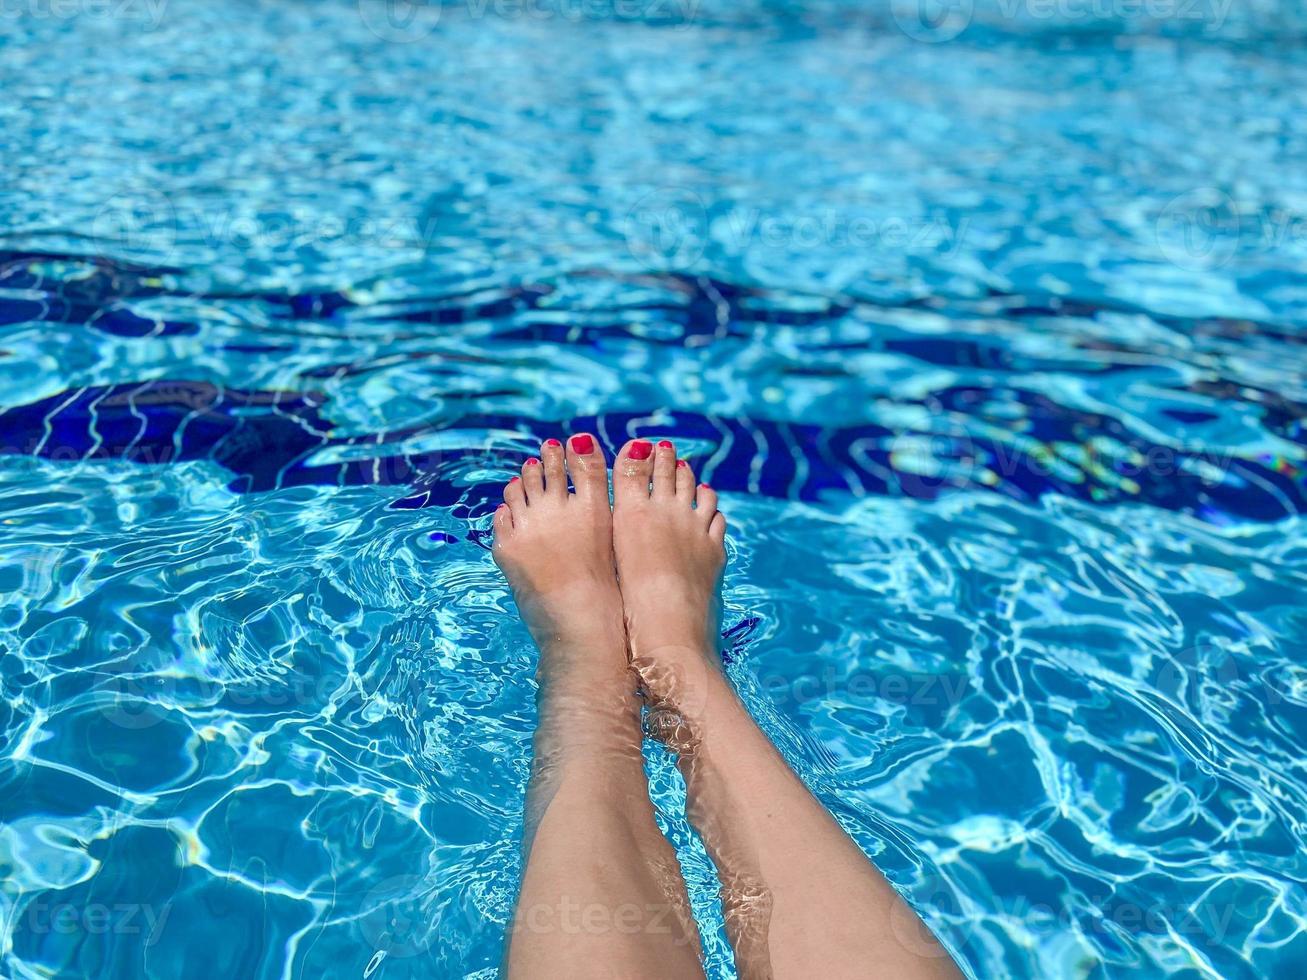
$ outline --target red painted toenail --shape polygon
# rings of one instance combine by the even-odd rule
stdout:
[[[510,485],[512,483],[519,482],[521,478],[517,476],[513,476],[509,481]]]
[[[709,483],[703,482],[699,484],[700,488],[708,490],[712,489]]]
[[[561,442],[557,439],[551,438],[545,441],[545,445],[549,447],[554,448],[561,446]]]
[[[530,466],[534,466],[539,465],[539,460],[535,458],[531,458],[526,461],[526,465]]]
[[[632,443],[629,448],[628,453],[629,458],[635,460],[643,460],[648,458],[652,451],[652,444],[646,441],[639,440]]]
[[[665,449],[674,449],[673,443],[667,440],[661,440],[658,444],[659,447]]]
[[[688,467],[688,462],[683,459],[677,461],[678,468],[684,468]]]
[[[578,435],[571,438],[571,444],[572,448],[578,455],[590,455],[594,450],[594,442],[592,437],[588,435]]]

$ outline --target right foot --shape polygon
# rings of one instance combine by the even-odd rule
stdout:
[[[725,561],[724,538],[727,521],[717,509],[717,494],[706,484],[697,484],[687,461],[679,460],[671,441],[632,440],[625,445],[614,462],[613,540],[632,662],[655,701],[666,701],[677,707],[688,689],[696,693],[706,670],[719,670],[720,584]]]

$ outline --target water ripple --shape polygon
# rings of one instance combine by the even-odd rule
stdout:
[[[1307,390],[1303,250],[1302,15],[1287,4],[1188,5],[1193,16],[962,4],[927,22],[902,4],[669,4],[643,18],[590,9],[582,19],[480,15],[450,2],[399,25],[371,1],[225,7],[176,0],[7,21],[1,34],[0,247],[0,974],[17,977],[494,976],[520,870],[521,803],[534,721],[534,652],[484,546],[487,504],[538,439],[588,427],[612,447],[630,434],[670,435],[722,493],[731,522],[724,659],[751,708],[808,782],[976,976],[1290,976],[1306,958],[1307,712]],[[708,856],[684,819],[684,787],[670,758],[654,747],[647,764],[661,823],[680,854],[714,977],[732,977]]]

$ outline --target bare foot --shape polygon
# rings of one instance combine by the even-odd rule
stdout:
[[[541,651],[540,674],[542,678],[564,667],[569,674],[608,681],[626,675],[621,598],[615,575],[606,465],[597,441],[587,433],[571,436],[565,449],[557,439],[542,444],[540,459],[529,459],[504,489],[505,503],[495,512],[493,558],[507,577],[523,619]],[[566,474],[570,473],[576,492],[569,491]]]
[[[672,442],[633,440],[625,445],[614,462],[613,538],[632,663],[655,699],[677,701],[686,686],[697,688],[705,670],[719,671],[720,583],[725,561],[725,517],[717,509],[717,494],[706,484],[698,484],[687,462],[678,459]]]

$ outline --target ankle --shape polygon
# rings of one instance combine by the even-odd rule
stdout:
[[[611,626],[577,626],[536,638],[540,652],[535,675],[542,694],[555,691],[569,698],[599,696],[606,698],[613,692],[629,694],[636,686],[630,672],[624,635],[619,624]]]
[[[642,597],[637,601],[625,603],[623,618],[632,658],[648,662],[692,660],[714,664],[720,664],[718,618],[715,607],[701,602],[694,608],[683,604],[662,604],[653,597]]]
[[[624,653],[626,644],[621,595],[615,581],[575,581],[548,591],[523,592],[518,598],[519,609],[542,655],[542,660],[560,655],[569,660],[573,652],[598,655],[615,651]]]
[[[686,751],[699,743],[713,718],[739,699],[725,674],[717,651],[702,644],[686,645],[665,645],[652,651],[650,656],[632,658],[632,668],[639,676],[649,710],[646,726],[650,735],[677,751]]]

